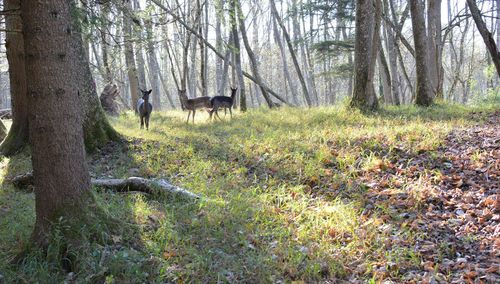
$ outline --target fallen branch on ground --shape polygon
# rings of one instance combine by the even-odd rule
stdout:
[[[109,189],[118,192],[125,192],[136,191],[154,195],[162,193],[165,193],[184,196],[194,199],[199,199],[200,196],[180,187],[175,186],[163,179],[146,179],[138,177],[130,177],[126,179],[92,179],[92,185]],[[21,175],[15,177],[11,180],[14,186],[19,189],[24,189],[33,187],[33,173],[29,173]]]

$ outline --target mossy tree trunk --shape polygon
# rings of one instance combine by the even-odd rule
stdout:
[[[79,96],[82,104],[83,116],[83,125],[85,146],[88,151],[92,151],[101,145],[111,140],[115,140],[119,139],[119,135],[112,127],[109,123],[100,103],[99,97],[97,93],[95,82],[91,73],[90,66],[84,51],[80,23],[77,17],[73,17],[72,22],[73,27],[72,42],[73,47],[76,51],[76,60],[78,60],[77,77]],[[76,9],[75,1],[71,1],[73,9]],[[77,15],[76,12],[71,15]]]
[[[81,40],[81,35],[71,18],[71,1],[42,1],[26,0],[21,2],[21,10],[23,18],[23,31],[25,43],[29,120],[29,133],[32,151],[32,157],[35,191],[36,220],[32,238],[35,244],[43,247],[47,245],[54,224],[67,220],[64,227],[76,232],[81,229],[82,224],[91,224],[92,220],[88,218],[95,210],[95,203],[90,186],[90,176],[86,165],[82,123],[83,125],[84,116],[81,105],[88,90],[82,89],[83,82],[90,78],[82,78],[82,70],[87,70],[88,65],[81,65],[84,61],[83,48],[76,48],[75,39]]]
[[[9,14],[5,16],[6,28],[6,50],[9,67],[10,88],[12,109],[13,123],[7,136],[0,146],[0,153],[9,156],[14,154],[26,144],[28,139],[28,120],[27,97],[25,66],[24,41],[23,36],[20,32],[22,29],[22,20],[19,13]],[[12,11],[19,11],[21,0],[4,0],[5,10]]]

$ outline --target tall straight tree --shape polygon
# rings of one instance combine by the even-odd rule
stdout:
[[[27,85],[29,117],[29,133],[32,151],[32,160],[35,190],[36,221],[32,237],[33,242],[40,246],[46,246],[53,224],[62,219],[66,220],[66,228],[78,230],[83,225],[94,221],[89,218],[94,211],[95,201],[90,190],[90,176],[86,165],[83,135],[83,116],[80,98],[79,81],[80,55],[74,45],[75,33],[80,37],[71,20],[71,1],[42,1],[26,0],[21,2],[21,11],[23,18],[23,31],[25,43]]]
[[[125,59],[130,90],[131,98],[131,109],[137,112],[135,105],[139,98],[138,92],[139,90],[139,84],[135,60],[134,50],[132,42],[132,23],[130,17],[123,11],[123,25],[124,45]],[[127,9],[132,10],[131,2],[127,0]]]
[[[427,28],[428,32],[429,70],[430,79],[435,96],[441,98],[443,97],[443,78],[442,55],[442,46],[441,23],[441,0],[427,0],[427,19],[428,23]]]
[[[374,84],[374,77],[375,65],[379,47],[379,36],[381,13],[381,5],[380,0],[356,0],[356,9],[355,48],[354,72],[355,72],[353,92],[352,98],[350,103],[351,107],[355,107],[365,111],[374,110],[378,108],[378,101],[375,93]]]
[[[20,32],[22,29],[22,20],[18,12],[14,14],[6,15],[5,19],[6,29],[6,45],[7,59],[9,63],[9,70],[10,86],[13,121],[11,128],[6,138],[0,146],[0,152],[4,155],[12,155],[26,144],[28,137],[28,116],[26,84],[25,64],[24,43],[23,36]],[[18,11],[20,8],[20,0],[5,0],[4,3],[6,11]]]
[[[416,104],[420,106],[430,106],[433,101],[432,85],[429,78],[428,58],[428,48],[425,22],[424,15],[424,4],[422,0],[410,0],[410,9],[412,21],[412,26],[414,38],[417,80],[416,97]]]
[[[230,10],[231,36],[232,41],[230,44],[234,46],[232,52],[234,60],[235,68],[233,66],[233,74],[235,70],[237,75],[238,80],[240,99],[240,111],[246,111],[246,100],[245,96],[246,94],[245,85],[242,68],[241,55],[240,38],[239,40],[238,28],[236,2],[234,2],[239,0],[231,0],[230,4],[231,10]]]

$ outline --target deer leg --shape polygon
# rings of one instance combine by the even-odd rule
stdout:
[[[218,114],[218,111],[215,111],[215,113],[217,117],[217,119],[218,117],[221,122],[222,120]]]
[[[226,117],[227,115],[227,108],[224,108],[225,114],[224,116]]]
[[[229,108],[230,116],[232,120],[232,108]]]
[[[141,116],[140,117],[141,124],[140,129],[143,129],[144,125],[144,118],[145,117]]]
[[[194,108],[193,111],[192,119],[194,125],[195,112]]]
[[[191,112],[191,110],[188,110],[188,114],[186,123],[189,123],[189,119]]]
[[[148,114],[145,118],[146,130],[149,130],[149,121],[150,117]]]

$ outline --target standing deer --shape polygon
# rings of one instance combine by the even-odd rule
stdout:
[[[186,90],[178,90],[182,105],[189,111],[186,123],[189,123],[189,118],[192,111],[192,120],[194,125],[194,119],[196,110],[199,109],[205,109],[208,111],[212,110],[211,98],[207,96],[197,97],[198,98],[189,99],[186,94]]]
[[[139,128],[143,129],[144,125],[144,123],[146,124],[146,128],[148,131],[149,127],[149,123],[150,115],[152,111],[152,105],[149,101],[149,97],[152,91],[153,90],[145,91],[141,89],[142,94],[142,98],[138,100],[137,106],[137,110],[140,116],[141,123],[141,127]]]
[[[210,112],[210,120],[212,117],[212,115],[215,111],[215,115],[222,121],[218,114],[218,110],[223,108],[226,109],[224,110],[229,109],[230,115],[232,119],[232,109],[234,102],[235,97],[237,92],[237,88],[232,88],[231,86],[231,95],[230,97],[224,96],[215,96],[211,99],[212,109]]]

